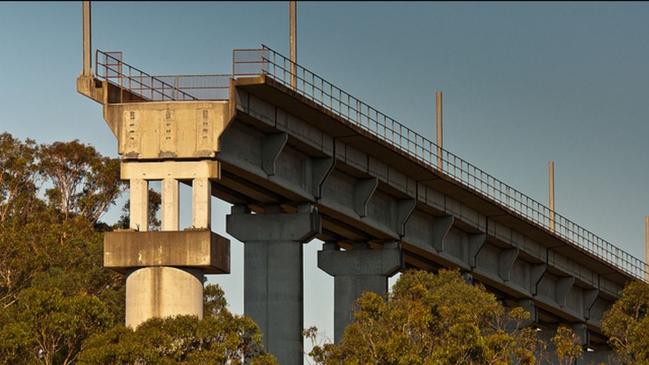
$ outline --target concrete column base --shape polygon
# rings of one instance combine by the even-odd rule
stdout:
[[[204,276],[200,270],[190,269],[183,269],[161,266],[163,267],[146,267],[138,269],[128,274],[126,281],[126,326],[135,328],[143,322],[151,318],[159,318],[178,315],[194,315],[203,319],[203,286]]]
[[[387,295],[388,277],[398,271],[401,267],[402,262],[401,251],[397,244],[387,244],[381,249],[372,250],[368,248],[366,244],[354,244],[351,251],[339,251],[335,243],[324,243],[322,251],[318,251],[318,267],[334,277],[334,342],[339,342],[347,326],[354,321],[353,315],[356,301],[364,292],[371,291],[383,296]]]

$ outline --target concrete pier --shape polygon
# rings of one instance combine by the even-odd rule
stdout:
[[[206,274],[230,273],[229,241],[210,231],[211,179],[218,177],[218,165],[212,161],[202,161],[184,162],[168,161],[164,162],[130,162],[121,164],[121,178],[130,182],[130,230],[106,233],[104,240],[104,266],[126,274],[126,325],[134,328],[150,318],[159,318],[178,315],[193,315],[203,318],[203,284]],[[162,181],[162,232],[148,232],[148,181]],[[192,182],[192,230],[179,231],[179,201],[178,184],[180,180]]]
[[[244,243],[244,312],[258,324],[263,334],[263,340],[267,350],[277,358],[280,364],[287,365],[303,364],[303,243],[308,242],[320,232],[320,218],[317,212],[313,211],[311,206],[300,207],[296,213],[282,213],[278,206],[266,207],[263,214],[252,214],[243,206],[233,206],[231,214],[227,216],[227,232]]]
[[[397,243],[386,244],[380,249],[370,249],[366,243],[352,243],[352,250],[340,251],[336,243],[323,243],[323,250],[318,252],[318,267],[334,277],[334,339],[336,343],[341,339],[345,329],[353,320],[353,312],[356,300],[366,291],[372,291],[383,296],[387,295],[388,277],[397,272],[402,267],[402,260],[401,251]]]
[[[145,267],[134,271],[127,276],[126,283],[126,325],[134,328],[146,320],[152,318],[160,318],[178,315],[194,315],[203,318],[203,286],[204,276],[201,270],[191,269],[182,269],[171,267]]]

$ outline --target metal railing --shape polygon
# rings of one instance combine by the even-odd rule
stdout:
[[[171,75],[153,76],[122,61],[122,52],[105,52],[97,50],[95,59],[96,63],[95,67],[97,76],[119,87],[121,91],[120,101],[124,102],[140,100],[124,97],[124,91],[128,91],[129,93],[147,101],[180,101],[203,100],[227,100],[229,96],[229,85],[230,75]]]
[[[559,214],[554,214],[554,229],[550,226],[551,212],[549,208],[447,150],[439,149],[437,145],[423,136],[335,86],[302,66],[297,65],[295,76],[291,71],[292,62],[286,57],[265,46],[261,49],[241,49],[233,51],[233,77],[264,74],[281,84],[294,90],[318,105],[343,118],[379,139],[414,158],[424,165],[453,180],[457,183],[514,214],[548,231],[640,280],[646,280],[648,270],[646,263]],[[297,84],[292,88],[291,81],[293,75],[297,80]]]

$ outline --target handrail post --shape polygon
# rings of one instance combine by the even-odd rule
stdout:
[[[443,116],[442,95],[443,95],[441,91],[436,91],[436,126],[437,148],[437,167],[440,172],[443,171],[443,159],[442,155],[443,151]]]
[[[297,2],[294,0],[289,1],[289,18],[290,26],[289,24],[290,51],[291,73],[291,86],[293,90],[297,90]]]
[[[550,208],[549,226],[551,231],[555,233],[555,202],[554,179],[554,161],[548,161],[548,167],[549,189],[549,210]]]

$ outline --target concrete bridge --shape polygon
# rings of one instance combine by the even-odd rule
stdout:
[[[149,318],[182,314],[202,316],[204,275],[230,273],[229,241],[210,230],[211,195],[234,205],[227,218],[227,232],[244,244],[244,311],[260,325],[267,348],[284,364],[303,363],[303,278],[302,245],[314,239],[325,242],[318,256],[318,266],[334,278],[334,324],[336,341],[350,320],[354,300],[365,290],[386,294],[388,277],[407,268],[433,270],[458,267],[468,280],[482,283],[508,306],[522,306],[532,313],[530,324],[538,327],[543,336],[551,337],[558,323],[571,326],[590,350],[585,353],[587,360],[607,361],[610,353],[601,330],[601,319],[627,281],[646,278],[646,264],[422,136],[271,49],[234,50],[232,75],[152,76],[124,62],[121,53],[97,51],[92,71],[88,40],[83,72],[76,82],[79,92],[102,104],[104,117],[117,139],[122,178],[130,183],[130,229],[105,234],[105,266],[126,274],[126,325],[135,326]],[[162,230],[147,230],[147,194],[149,181],[162,181]],[[192,185],[192,230],[179,230],[179,182]]]

